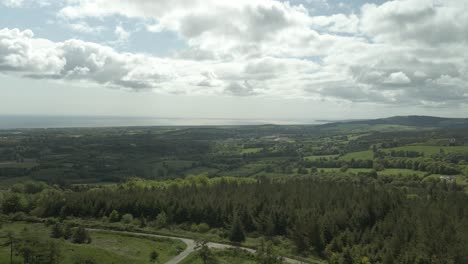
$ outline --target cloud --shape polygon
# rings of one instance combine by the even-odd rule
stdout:
[[[35,38],[31,30],[20,31],[16,29],[1,29],[0,34],[0,70],[21,73],[34,78],[44,78],[78,80],[88,81],[111,87],[118,87],[138,89],[147,88],[157,88],[159,84],[174,78],[175,74],[171,69],[177,62],[170,63],[162,59],[152,57],[148,58],[142,55],[126,53],[118,53],[112,48],[93,43],[73,39],[63,42],[52,42],[47,40]]]
[[[254,91],[253,87],[250,85],[248,81],[245,81],[241,83],[239,82],[233,82],[228,85],[225,89],[225,92],[236,96],[248,96],[256,94]]]
[[[80,33],[92,34],[96,34],[102,32],[105,28],[101,26],[90,26],[87,22],[83,21],[77,21],[79,22],[67,24],[69,25],[66,26],[71,29],[73,31]]]
[[[349,15],[339,14],[335,14],[330,16],[316,16],[312,18],[312,25],[320,27],[325,29],[330,32],[337,33],[347,33],[349,34],[358,33],[359,29],[359,23],[360,21],[358,16],[354,14]]]
[[[66,63],[59,50],[55,49],[55,43],[42,39],[35,39],[32,30],[27,30],[21,31],[17,29],[11,29],[0,29],[0,71],[35,72],[39,72],[45,75],[57,73]]]
[[[108,5],[107,1],[99,0],[74,1],[74,4],[64,7],[60,12],[60,16],[69,19],[80,19],[88,17],[95,17],[102,18],[117,15],[149,21],[147,28],[153,32],[172,31],[177,33],[182,38],[186,40],[190,49],[198,52],[213,53],[212,57],[241,56],[248,55],[255,56],[260,54],[278,52],[284,45],[288,45],[288,35],[294,34],[303,38],[302,43],[306,45],[308,41],[313,41],[314,31],[309,28],[310,20],[307,9],[302,6],[271,0],[246,0],[232,1],[202,0],[189,1],[175,0],[167,1],[125,0],[116,2],[112,5]]]
[[[23,5],[24,1],[25,0],[3,0],[2,3],[4,5],[11,8],[20,7]]]
[[[131,33],[126,30],[121,26],[123,25],[119,25],[115,28],[114,32],[117,37],[117,42],[119,43],[123,43],[127,42],[131,35]]]
[[[365,4],[360,10],[350,14],[335,14],[328,16],[316,16],[302,5],[272,0],[245,0],[233,1],[199,0],[190,1],[178,0],[149,1],[145,0],[122,0],[110,5],[104,0],[72,0],[59,11],[59,18],[76,25],[90,18],[94,21],[126,17],[147,29],[152,35],[170,31],[186,42],[186,48],[176,51],[174,55],[163,58],[152,55],[117,51],[105,45],[77,40],[55,42],[34,37],[31,30],[24,31],[5,29],[0,32],[0,71],[26,75],[31,77],[86,81],[108,87],[117,87],[127,89],[148,89],[163,93],[195,95],[218,94],[234,96],[261,96],[307,98],[356,102],[375,102],[385,104],[448,105],[466,104],[468,100],[468,58],[467,46],[468,18],[464,1],[452,0],[394,0],[379,4]],[[114,33],[119,42],[127,42],[132,31],[126,21],[125,28],[119,23],[115,28]],[[111,46],[119,45],[108,40]]]
[[[49,0],[2,0],[0,3],[9,8],[21,8],[25,6],[36,6],[43,7],[48,6],[51,4]]]
[[[362,7],[362,11],[361,28],[362,32],[380,42],[412,42],[419,45],[461,44],[468,42],[468,14],[465,0],[446,0],[442,1],[430,0],[396,0],[386,2],[381,5],[371,4],[367,4]]]
[[[395,72],[393,73],[392,73],[386,78],[384,82],[388,84],[409,84],[411,81],[405,73],[401,72]]]

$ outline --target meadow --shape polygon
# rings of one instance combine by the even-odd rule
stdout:
[[[76,264],[78,259],[92,259],[97,263],[103,263],[126,264],[130,263],[141,264],[145,264],[149,263],[150,253],[154,251],[158,252],[158,259],[160,263],[164,263],[184,250],[186,246],[183,242],[177,240],[158,238],[128,236],[111,233],[91,232],[92,242],[89,244],[75,244],[63,239],[54,239],[60,245],[62,258],[60,263],[67,264]],[[5,234],[9,231],[19,235],[26,232],[30,235],[45,238],[50,236],[51,228],[47,227],[40,223],[30,223],[16,222],[12,223],[3,223],[0,233]],[[10,264],[10,246],[5,245],[7,241],[4,237],[0,242],[3,246],[0,249],[0,264]],[[13,263],[23,263],[23,258],[15,254],[13,259]]]

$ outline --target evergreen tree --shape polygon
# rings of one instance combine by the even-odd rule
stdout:
[[[88,232],[84,227],[80,226],[74,230],[72,237],[72,242],[75,243],[80,244],[89,243],[87,244],[91,243],[91,238]]]
[[[51,235],[52,238],[59,238],[63,237],[64,234],[62,226],[60,223],[57,223],[52,226]]]
[[[245,241],[245,235],[243,226],[238,215],[237,214],[234,218],[230,232],[229,236],[229,240],[232,242],[236,243],[240,243],[244,241]]]
[[[143,215],[139,218],[140,222],[139,227],[141,228],[145,228],[147,225],[147,221],[146,219]]]
[[[109,222],[113,223],[114,222],[119,222],[120,220],[120,216],[117,210],[114,209],[109,216]]]
[[[210,259],[212,258],[212,254],[207,241],[196,241],[196,245],[195,249],[197,250],[197,255],[202,259],[203,263],[203,264],[207,264]]]
[[[150,262],[152,263],[156,263],[158,261],[159,255],[157,251],[155,250],[153,250],[150,254]]]
[[[70,225],[66,224],[64,228],[63,229],[63,238],[67,240],[71,238],[73,234],[72,229]]]

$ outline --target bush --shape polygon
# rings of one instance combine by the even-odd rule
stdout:
[[[73,234],[71,226],[67,224],[63,229],[63,235],[64,239],[68,240],[69,239],[71,238]]]
[[[89,234],[84,227],[80,226],[74,230],[72,237],[72,241],[73,243],[82,244],[86,243],[88,244],[92,242],[91,238]]]
[[[209,231],[210,230],[210,226],[208,224],[204,223],[199,223],[201,224],[195,225],[195,230],[193,230],[193,231],[201,233],[205,233]]]
[[[167,226],[167,217],[165,213],[166,212],[161,212],[156,218],[155,222],[155,226],[158,228],[163,228]]]
[[[121,221],[123,222],[121,223],[128,224],[132,223],[133,219],[133,216],[130,214],[125,214],[124,216],[123,214]]]
[[[109,216],[109,222],[113,223],[114,222],[118,222],[120,220],[120,216],[118,212],[116,211],[118,210],[113,210]]]
[[[27,202],[23,196],[22,195],[14,194],[7,194],[9,195],[5,195],[5,196],[2,203],[2,210],[4,214],[8,214],[13,213],[25,211],[27,207]]]

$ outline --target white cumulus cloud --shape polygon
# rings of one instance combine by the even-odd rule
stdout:
[[[137,0],[120,0],[112,3],[102,0],[70,0],[58,11],[59,18],[75,26],[75,30],[87,31],[86,20],[102,21],[108,18],[132,18],[154,35],[169,31],[176,34],[187,45],[170,56],[163,58],[154,55],[117,51],[105,45],[77,40],[56,42],[34,37],[31,30],[4,29],[0,31],[0,71],[38,78],[46,78],[87,81],[105,86],[132,89],[152,89],[158,92],[181,94],[226,94],[234,96],[261,96],[313,98],[317,99],[392,104],[452,105],[468,103],[468,19],[467,0],[399,0],[387,1],[382,4],[367,4],[350,14],[317,15],[302,5],[276,0],[247,0],[229,1],[207,0],[161,0],[157,1]],[[131,41],[132,28],[127,25],[117,24],[113,33],[119,42]]]

